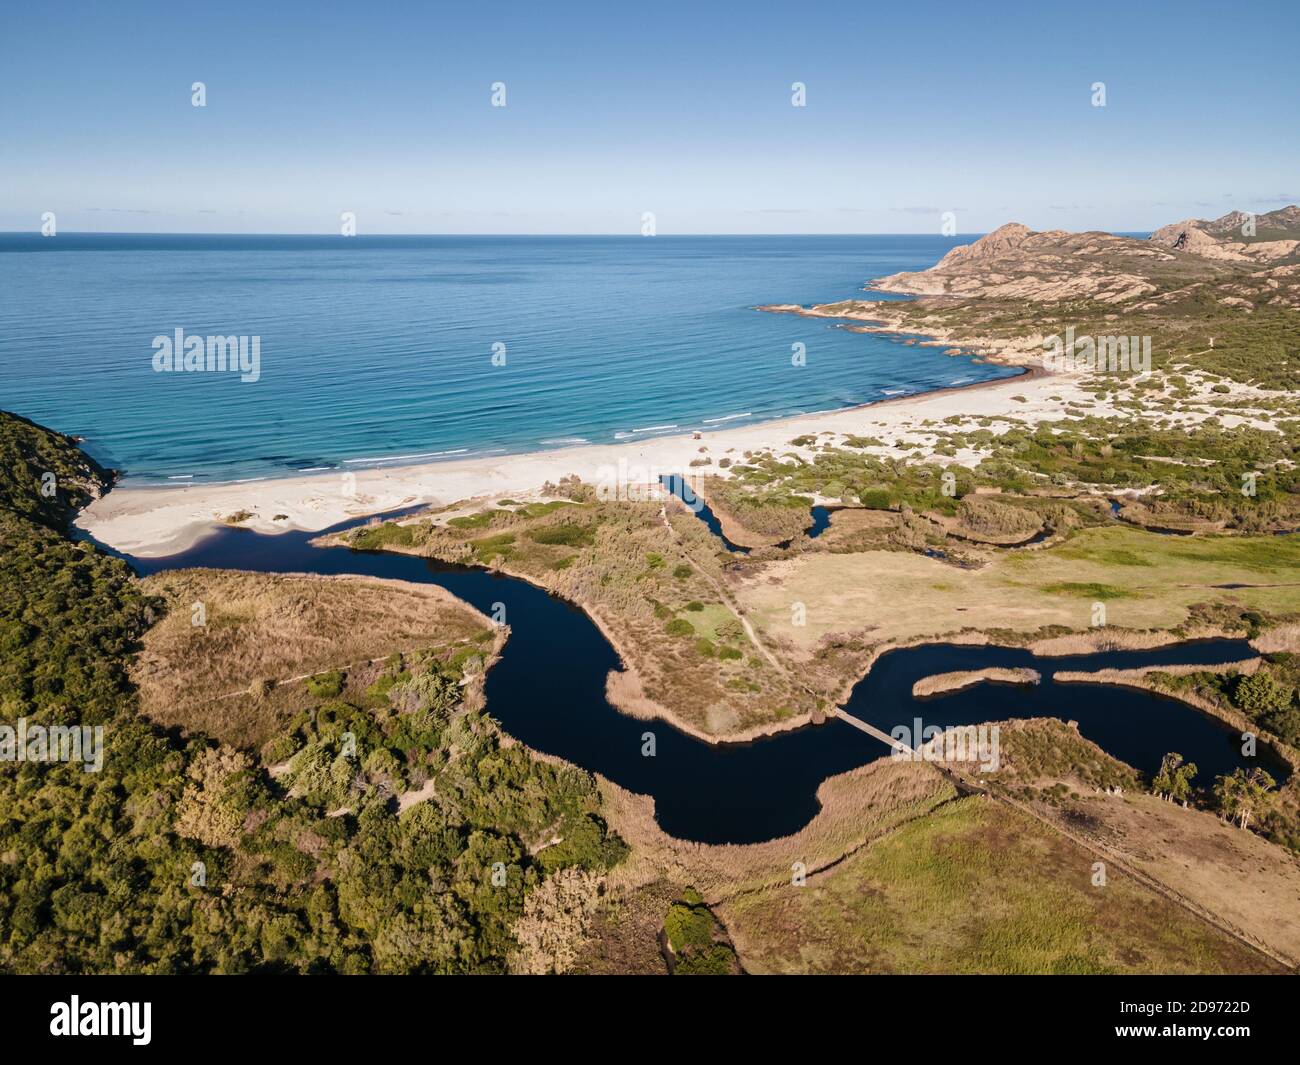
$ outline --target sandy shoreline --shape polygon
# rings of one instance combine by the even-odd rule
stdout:
[[[770,448],[790,453],[792,438],[823,433],[872,436],[889,446],[928,420],[939,424],[947,417],[980,418],[1007,417],[1031,421],[1064,416],[1064,402],[1081,395],[1072,379],[1040,372],[884,400],[861,406],[709,431],[696,440],[691,433],[635,441],[582,446],[520,454],[477,457],[362,471],[340,471],[251,482],[173,487],[117,487],[81,512],[75,524],[107,546],[143,557],[159,557],[186,550],[228,517],[245,511],[252,515],[238,525],[264,533],[321,530],[344,521],[420,504],[439,506],[474,498],[536,497],[544,484],[574,474],[593,484],[616,476],[621,483],[649,483],[662,474],[691,472],[690,461],[712,457],[713,465],[696,469],[702,473],[717,471],[717,459]]]
[[[1075,378],[1048,373],[1025,352],[983,349],[985,359],[1022,371],[1014,376],[954,386],[844,408],[724,428],[606,444],[593,444],[517,454],[491,455],[365,470],[342,470],[263,480],[169,487],[119,485],[80,513],[75,524],[103,544],[140,557],[160,557],[185,551],[232,516],[248,514],[235,524],[268,534],[294,530],[315,532],[346,521],[418,505],[444,506],[464,500],[539,497],[545,484],[573,474],[592,484],[649,485],[665,474],[718,474],[720,458],[742,459],[746,451],[812,455],[810,450],[790,445],[793,438],[830,434],[823,442],[849,435],[879,439],[886,454],[899,439],[951,418],[975,419],[1005,418],[1033,422],[1064,417],[1068,401],[1087,398]],[[876,304],[871,314],[831,315],[797,305],[773,304],[755,310],[840,319],[853,331],[919,336],[889,318],[887,304]],[[959,340],[932,337],[920,345],[970,349]],[[692,468],[691,462],[711,458],[711,464]]]

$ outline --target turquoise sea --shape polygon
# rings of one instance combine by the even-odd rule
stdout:
[[[85,438],[90,453],[135,483],[170,484],[278,476],[334,468],[354,469],[648,437],[841,407],[1008,374],[1013,371],[888,338],[847,332],[826,321],[756,312],[765,303],[821,303],[856,296],[871,277],[926,267],[970,236],[524,237],[394,237],[0,234],[0,407]],[[157,372],[154,339],[183,334],[259,337],[259,379],[243,382],[237,372]],[[796,343],[806,350],[806,366],[790,362]]]

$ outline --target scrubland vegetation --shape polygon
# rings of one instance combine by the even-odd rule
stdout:
[[[453,562],[496,566],[581,605],[606,629],[628,666],[630,698],[706,737],[725,737],[817,712],[817,700],[785,671],[773,665],[750,639],[722,588],[723,573],[731,560],[695,516],[676,509],[664,515],[662,502],[595,501],[588,485],[569,484],[576,498],[509,509],[487,508],[449,518],[363,528],[347,538],[352,547],[388,546]]]
[[[729,536],[733,541],[751,547],[790,541],[804,531],[810,524],[810,508],[813,501],[809,498],[790,493],[783,488],[770,492],[749,489],[747,485],[736,479],[710,477],[705,480],[702,491],[711,509],[722,521],[724,530],[732,528],[736,535]]]
[[[1152,369],[1165,372],[1204,371],[1226,379],[1275,391],[1294,390],[1300,382],[1300,366],[1295,359],[1300,333],[1292,300],[1300,283],[1294,272],[1270,275],[1237,266],[1220,278],[1187,285],[1185,276],[1175,275],[1160,296],[1122,306],[1086,299],[1038,302],[985,298],[962,300],[925,300],[889,303],[889,316],[910,332],[957,337],[979,337],[981,348],[1023,341],[1026,337],[1050,335],[1073,325],[1078,336],[1132,335],[1152,337]],[[866,301],[846,301],[843,313],[869,315],[875,305]],[[1245,300],[1241,303],[1224,303],[1225,299]]]
[[[206,736],[207,702],[185,703],[167,731],[143,717],[130,675],[132,657],[167,607],[166,599],[142,588],[124,564],[63,536],[63,525],[81,490],[44,501],[34,498],[43,465],[98,488],[106,481],[66,439],[0,414],[0,442],[6,456],[0,495],[0,699],[5,722],[103,724],[106,750],[102,773],[84,772],[81,763],[4,762],[0,768],[0,970],[20,972],[445,972],[546,971],[568,964],[601,894],[604,874],[625,852],[605,824],[594,780],[584,772],[537,758],[502,737],[483,711],[470,657],[457,647],[390,655],[364,686],[345,658],[373,648],[369,637],[340,636],[332,667],[287,683],[299,689],[298,714],[257,750]],[[227,654],[212,677],[203,678],[192,656],[156,661],[158,691],[184,693],[168,672],[178,669],[201,696],[223,686],[247,657],[261,608],[290,613],[305,600],[301,583],[253,578],[259,611],[213,611]],[[327,592],[313,588],[307,598],[334,620],[358,609],[357,595],[330,605]],[[320,643],[290,648],[281,665],[319,664],[332,653]],[[179,604],[200,577],[180,575],[176,586],[155,582]],[[431,634],[414,618],[399,638],[453,633],[464,617]],[[244,583],[240,576],[208,575],[216,594]],[[175,651],[180,634],[167,629],[161,643]],[[359,617],[373,617],[378,604],[362,602]],[[243,685],[268,678],[255,671]]]
[[[1120,419],[1088,417],[1026,425],[964,429],[933,427],[926,432],[936,456],[881,456],[824,443],[808,460],[763,454],[731,468],[737,482],[728,498],[749,489],[757,499],[795,509],[812,494],[871,509],[913,513],[954,520],[950,531],[980,541],[981,533],[1030,535],[1042,528],[1109,521],[1103,498],[1141,494],[1125,502],[1124,518],[1138,524],[1185,524],[1190,531],[1217,522],[1217,529],[1247,532],[1288,531],[1300,525],[1300,472],[1296,464],[1300,438],[1300,420],[1280,421],[1272,431],[1243,425],[1228,428],[1213,419],[1193,432]],[[982,457],[974,467],[942,460],[942,452],[976,451]],[[1244,476],[1254,473],[1250,494],[1243,493]]]

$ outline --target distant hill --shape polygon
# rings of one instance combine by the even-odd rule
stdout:
[[[1194,289],[1225,306],[1251,307],[1263,303],[1286,309],[1300,309],[1300,208],[1291,206],[1256,217],[1256,235],[1248,242],[1239,235],[1247,216],[1236,211],[1213,221],[1191,220],[1162,227],[1145,240],[1100,232],[1034,231],[1019,223],[1008,223],[971,244],[952,249],[935,266],[923,271],[899,273],[876,280],[873,289],[925,296],[949,296],[1044,303],[1086,299],[1104,304],[1150,307],[1182,299]]]
[[[1241,229],[1248,216],[1241,212],[1234,211],[1213,221],[1203,223],[1202,228],[1216,236],[1249,241],[1262,240],[1300,239],[1300,207],[1291,205],[1271,212],[1256,216],[1256,236],[1248,238],[1240,236]]]
[[[1245,232],[1251,216],[1239,211],[1230,212],[1214,220],[1190,219],[1164,226],[1154,232],[1150,240],[1171,248],[1214,258],[1262,262],[1275,262],[1297,258],[1300,247],[1300,208],[1292,205],[1278,210],[1254,216],[1253,232]]]
[[[1041,302],[1085,298],[1107,303],[1123,303],[1192,281],[1212,280],[1233,273],[1232,267],[1207,259],[1179,255],[1152,242],[1095,231],[1076,233],[1058,230],[1036,232],[1019,223],[1008,223],[969,245],[955,247],[934,266],[924,271],[895,274],[879,279],[873,287],[886,291],[928,295],[972,296]]]
[[[914,301],[847,301],[812,310],[826,316],[853,316],[883,323],[891,330],[930,335],[1009,359],[1034,360],[1044,337],[1071,322],[1086,332],[1152,337],[1154,369],[1178,366],[1270,390],[1300,391],[1300,238],[1258,239],[1300,232],[1300,209],[1293,206],[1256,216],[1253,242],[1238,239],[1246,216],[1235,213],[1211,221],[1191,220],[1163,227],[1146,239],[1095,232],[1035,231],[1013,222],[950,252],[928,270],[900,273],[876,279],[867,289],[918,296]]]

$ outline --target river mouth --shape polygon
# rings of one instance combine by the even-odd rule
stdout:
[[[351,574],[439,585],[489,616],[503,608],[512,634],[486,681],[487,709],[507,733],[531,747],[600,774],[631,791],[652,796],[660,826],[673,837],[711,844],[760,842],[797,833],[820,811],[816,790],[825,779],[890,755],[887,746],[838,719],[745,743],[708,744],[661,722],[630,719],[605,700],[606,674],[622,667],[617,653],[582,609],[518,578],[409,555],[310,546],[316,537],[366,523],[362,518],[319,533],[288,532],[270,536],[225,526],[185,552],[161,558],[124,558],[142,575],[192,567],[329,575]],[[1214,665],[1254,656],[1245,640],[1211,640],[1137,651],[1120,651],[1042,659],[1025,650],[984,645],[929,644],[885,653],[853,690],[845,709],[886,732],[916,722],[943,727],[1037,716],[1077,721],[1082,735],[1146,774],[1155,773],[1164,754],[1176,750],[1201,768],[1196,783],[1206,787],[1216,775],[1263,761],[1241,757],[1239,734],[1184,703],[1122,687],[1055,683],[1054,673],[1182,664]],[[986,684],[918,701],[911,696],[913,682],[930,674],[992,666],[1029,666],[1043,674],[1042,684],[1025,688]],[[1267,769],[1281,781],[1287,770],[1268,762]],[[652,736],[654,756],[645,754]]]

